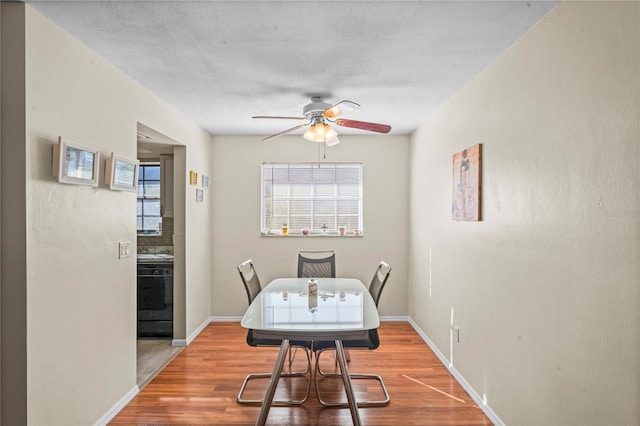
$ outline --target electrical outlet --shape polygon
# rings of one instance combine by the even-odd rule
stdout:
[[[118,244],[119,250],[119,254],[118,259],[122,259],[130,257],[130,242],[119,242]]]

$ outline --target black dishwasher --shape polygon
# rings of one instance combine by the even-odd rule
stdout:
[[[157,262],[139,263],[137,265],[137,338],[166,338],[171,339],[173,335],[173,263]]]

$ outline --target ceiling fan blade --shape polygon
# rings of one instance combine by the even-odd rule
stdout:
[[[354,102],[347,100],[342,100],[325,110],[322,114],[325,118],[333,118],[339,116],[345,112],[351,111],[359,107],[360,105]]]
[[[346,127],[354,128],[376,132],[381,133],[387,133],[391,130],[391,126],[383,124],[375,123],[344,119],[337,119],[334,123],[339,126]]]
[[[307,118],[305,117],[301,117],[281,116],[254,116],[251,118],[258,119],[281,119],[300,120],[307,120]]]
[[[272,140],[278,137],[292,132],[301,128],[305,127],[310,123],[306,123],[291,128],[278,133],[267,137],[261,140],[264,141],[262,142]]]

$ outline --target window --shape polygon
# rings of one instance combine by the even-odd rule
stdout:
[[[160,163],[141,163],[139,171],[137,193],[137,231],[139,235],[161,235],[161,228],[162,220],[161,216],[160,183]]]
[[[362,200],[362,163],[336,163],[316,162],[312,163],[262,163],[262,234],[277,234],[282,231],[283,225],[287,225],[289,234],[302,234],[303,229],[307,229],[312,234],[337,234],[339,229],[344,226],[346,235],[358,235],[363,229]]]

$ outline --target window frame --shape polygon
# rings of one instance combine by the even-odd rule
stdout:
[[[287,161],[283,162],[261,162],[261,191],[260,228],[262,236],[362,236],[364,228],[364,185],[363,181],[364,171],[363,161],[325,161],[321,162],[315,161]],[[310,170],[316,167],[326,167],[353,166],[358,169],[358,190],[355,199],[357,203],[357,214],[339,214],[338,205],[339,201],[354,201],[354,197],[344,196],[337,194],[340,184],[336,181],[333,196],[320,196],[316,194],[309,196],[297,196],[289,195],[278,200],[287,202],[296,201],[312,201],[311,223],[316,216],[332,217],[334,224],[323,230],[319,228],[309,229],[309,234],[303,234],[301,229],[292,228],[292,217],[301,216],[291,214],[291,205],[288,206],[286,215],[287,231],[285,235],[281,227],[269,228],[266,209],[267,201],[265,191],[267,184],[266,170],[276,168],[278,165],[303,169],[307,166]],[[336,203],[333,214],[314,214],[315,203],[325,203],[332,202]],[[350,216],[355,217],[357,224],[356,228],[347,228],[343,234],[339,233],[340,217]],[[298,183],[302,185],[311,185],[315,191],[322,182],[314,180],[310,183]],[[274,202],[273,191],[270,202]]]
[[[138,191],[136,202],[147,200],[157,200],[160,204],[160,210],[159,215],[144,215],[144,201],[142,204],[142,215],[136,214],[136,222],[139,217],[142,217],[143,228],[144,226],[144,220],[145,216],[151,218],[159,218],[159,223],[162,224],[162,181],[160,173],[158,179],[144,179],[143,176],[146,177],[146,172],[143,171],[147,167],[158,167],[159,173],[161,172],[161,165],[159,161],[144,161],[139,163],[138,187]],[[144,193],[144,181],[154,182],[158,182],[159,189],[159,193],[157,197],[147,197]],[[151,237],[162,236],[162,225],[156,232],[151,232],[137,229],[137,236],[149,236]],[[142,198],[139,194],[140,188],[142,188],[143,193]]]

